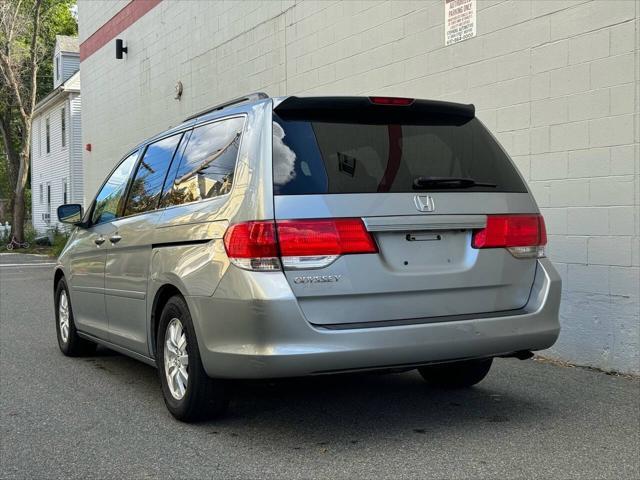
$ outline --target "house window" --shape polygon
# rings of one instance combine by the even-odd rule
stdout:
[[[65,112],[66,114],[66,109],[63,107],[61,110],[61,145],[63,148],[66,147],[66,117]]]
[[[46,118],[45,123],[46,146],[46,153],[50,153],[50,125],[49,118]]]
[[[46,221],[48,222],[50,218],[51,210],[51,187],[50,183],[47,182],[46,187],[46,202],[47,206],[46,215]]]
[[[63,179],[63,204],[67,204],[68,202],[68,186],[67,179]]]
[[[56,56],[55,61],[55,73],[56,79],[57,81],[60,77],[59,70],[59,58],[60,57]]]
[[[43,184],[39,184],[39,203],[42,204],[43,204]]]

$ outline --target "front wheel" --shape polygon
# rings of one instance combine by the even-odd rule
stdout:
[[[90,355],[95,352],[97,345],[94,343],[84,339],[79,336],[76,329],[69,293],[66,282],[63,277],[57,284],[55,294],[55,306],[56,328],[58,344],[61,351],[64,355],[73,357],[78,356]]]
[[[169,299],[163,310],[160,320],[156,342],[156,353],[157,365],[165,403],[171,414],[180,421],[190,422],[218,416],[226,410],[228,399],[223,381],[209,378],[202,365],[192,320],[186,303],[182,297],[175,296]]]
[[[488,373],[491,367],[493,359],[474,360],[425,366],[418,369],[424,380],[428,383],[437,387],[452,388],[461,388],[473,386],[483,380]]]

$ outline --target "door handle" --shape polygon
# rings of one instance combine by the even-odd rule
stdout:
[[[110,242],[114,244],[119,242],[122,238],[120,235],[116,234],[115,234],[109,238]]]
[[[99,238],[94,239],[94,243],[99,246],[103,244],[105,241],[106,240],[102,237],[97,237]]]

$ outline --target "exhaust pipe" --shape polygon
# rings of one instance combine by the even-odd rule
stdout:
[[[517,351],[510,354],[504,355],[500,357],[503,358],[516,358],[520,360],[526,360],[531,358],[535,355],[532,351],[528,350],[520,350],[522,351]]]

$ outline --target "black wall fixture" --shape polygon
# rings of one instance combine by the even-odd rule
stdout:
[[[123,40],[121,39],[116,39],[116,59],[122,59],[123,57],[123,53],[128,53],[128,48],[123,45]]]

